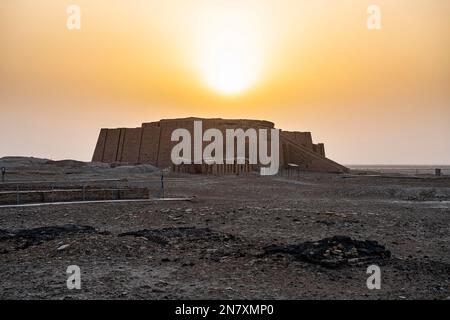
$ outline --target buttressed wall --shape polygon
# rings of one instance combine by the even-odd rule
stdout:
[[[225,129],[274,129],[274,123],[267,121],[189,118],[177,119],[161,120],[157,122],[145,123],[138,128],[101,129],[92,160],[94,162],[142,164],[150,164],[162,168],[172,167],[171,150],[178,142],[171,142],[171,134],[175,129],[184,128],[190,131],[193,138],[194,121],[202,120],[203,132],[211,128],[220,129],[225,136]],[[280,131],[280,166],[297,165],[301,170],[324,172],[346,172],[347,168],[325,157],[324,143],[314,144],[310,132],[298,132]],[[204,147],[210,142],[204,142]],[[268,143],[270,147],[270,133]]]

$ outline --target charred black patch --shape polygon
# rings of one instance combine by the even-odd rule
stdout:
[[[143,237],[149,240],[157,243],[162,245],[166,245],[170,243],[170,241],[175,239],[191,241],[199,240],[212,241],[228,241],[236,239],[234,236],[214,231],[208,228],[184,227],[180,228],[173,228],[151,229],[146,229],[137,231],[133,231],[120,234],[119,233],[119,237],[128,236]]]
[[[300,260],[330,268],[335,268],[343,266],[369,262],[373,262],[383,260],[388,258],[392,255],[384,246],[375,241],[368,240],[364,241],[355,240],[349,237],[343,236],[333,236],[335,237],[325,239],[315,242],[306,242],[298,244],[288,245],[271,245],[263,249],[266,255],[279,254],[289,254]]]
[[[4,230],[0,229],[0,242],[12,242],[16,244],[15,249],[22,249],[41,244],[44,242],[71,235],[80,234],[89,234],[98,233],[94,227],[68,224],[69,225],[50,227],[42,227],[30,229],[21,229],[13,231]]]

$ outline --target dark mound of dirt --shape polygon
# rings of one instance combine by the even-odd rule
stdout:
[[[331,238],[326,238],[316,242],[308,242],[292,245],[273,245],[263,248],[266,255],[279,254],[286,254],[293,255],[296,259],[330,268],[335,268],[348,265],[379,261],[389,258],[392,254],[384,246],[375,241],[365,241],[353,240],[352,238],[344,236],[335,236]]]
[[[41,244],[45,241],[49,241],[58,238],[70,235],[79,234],[89,234],[98,233],[94,227],[88,226],[74,225],[70,224],[68,225],[52,227],[43,227],[31,229],[23,229],[12,231],[4,230],[0,229],[0,242],[9,241],[14,241],[19,244],[15,249],[24,249],[28,247]]]
[[[195,240],[227,241],[234,240],[234,236],[217,232],[207,228],[185,227],[179,228],[173,228],[151,229],[146,229],[137,231],[133,231],[120,234],[119,233],[119,237],[128,236],[143,237],[149,240],[157,243],[163,245],[169,244],[172,239]]]

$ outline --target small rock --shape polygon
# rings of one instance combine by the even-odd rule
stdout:
[[[62,245],[57,248],[58,251],[61,251],[66,249],[71,246],[67,244],[63,245]]]

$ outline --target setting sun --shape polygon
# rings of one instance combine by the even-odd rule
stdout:
[[[238,94],[248,89],[256,83],[261,75],[261,68],[263,52],[259,39],[260,30],[257,29],[258,25],[251,21],[248,15],[231,12],[227,13],[221,12],[217,12],[213,16],[209,12],[200,27],[200,37],[198,45],[198,62],[203,80],[208,87],[223,94],[230,95]]]
[[[251,50],[245,47],[245,43],[241,43],[241,39],[235,37],[231,34],[224,37],[218,37],[217,40],[210,44],[211,48],[207,53],[208,57],[205,59],[202,72],[206,82],[211,88],[225,94],[237,94],[249,88],[255,82],[257,75],[257,69],[253,60]]]

